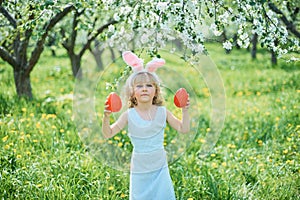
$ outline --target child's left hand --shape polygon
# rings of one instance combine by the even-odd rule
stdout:
[[[187,104],[183,107],[182,108],[183,112],[184,110],[188,110],[190,105],[190,102],[189,95],[188,93]]]

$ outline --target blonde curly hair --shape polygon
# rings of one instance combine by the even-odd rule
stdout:
[[[155,87],[155,95],[152,102],[152,105],[156,105],[159,106],[163,105],[164,101],[164,99],[163,99],[160,87],[160,81],[157,75],[154,73],[149,72],[145,71],[139,71],[141,72],[134,73],[130,75],[126,82],[125,87],[125,96],[127,103],[128,101],[128,107],[130,108],[134,108],[132,107],[137,106],[137,102],[135,97],[134,96],[134,86],[136,83],[148,81]]]

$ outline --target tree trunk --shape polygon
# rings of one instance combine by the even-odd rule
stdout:
[[[71,60],[71,63],[73,76],[77,78],[77,79],[81,79],[82,77],[82,70],[80,66],[81,64],[81,57],[77,55],[73,54],[74,55],[70,56]]]
[[[111,57],[112,61],[115,61],[116,57],[114,51],[110,46],[109,48],[111,53]]]
[[[256,59],[257,49],[258,35],[257,33],[254,33],[252,40],[252,43],[251,56],[253,60]]]
[[[271,51],[271,62],[272,66],[273,66],[277,65],[277,57],[276,53],[272,50]]]
[[[97,70],[100,71],[104,70],[104,65],[101,57],[104,51],[105,50],[100,48],[101,46],[99,41],[97,40],[95,40],[95,45],[93,49],[90,45],[90,48],[89,49],[93,56],[96,62],[97,66]]]
[[[26,74],[22,68],[14,68],[14,79],[17,93],[19,97],[26,97],[30,99],[32,99],[33,98],[31,85],[30,78],[30,74],[26,75]]]

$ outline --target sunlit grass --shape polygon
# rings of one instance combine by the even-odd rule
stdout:
[[[279,66],[273,68],[269,63],[269,54],[261,49],[257,61],[251,61],[250,54],[245,50],[239,51],[235,50],[229,55],[224,54],[224,50],[213,45],[209,45],[212,58],[220,70],[226,92],[226,119],[223,130],[216,146],[206,157],[199,157],[199,150],[205,142],[204,134],[209,131],[209,96],[204,83],[202,91],[196,91],[199,96],[200,120],[199,135],[185,153],[175,162],[170,165],[170,171],[175,188],[177,199],[298,199],[300,195],[299,191],[300,179],[299,151],[300,147],[300,121],[299,110],[300,100],[299,63],[286,64],[283,60],[279,62]],[[0,85],[1,89],[0,98],[0,183],[0,197],[4,199],[128,199],[129,191],[129,174],[115,170],[105,165],[90,155],[88,150],[80,139],[72,117],[72,96],[74,88],[74,80],[69,62],[63,51],[58,52],[58,57],[54,58],[46,50],[31,76],[33,92],[35,98],[31,101],[16,98],[12,72],[12,68],[1,61]],[[108,141],[117,148],[129,148],[128,139],[125,131]],[[166,138],[166,143],[177,144],[174,140]],[[105,97],[101,92],[99,101],[103,101]],[[103,109],[99,105],[99,118]],[[167,105],[171,107],[170,99]],[[176,109],[172,108],[176,114]]]

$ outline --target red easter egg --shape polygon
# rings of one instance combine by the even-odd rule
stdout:
[[[174,99],[174,103],[177,107],[181,108],[186,106],[188,101],[188,95],[187,91],[183,88],[180,88],[175,94]]]
[[[122,103],[121,99],[118,95],[117,93],[113,92],[111,93],[110,93],[107,99],[107,103],[106,103],[108,106],[108,108],[106,108],[112,112],[118,112],[120,111],[122,107]]]

